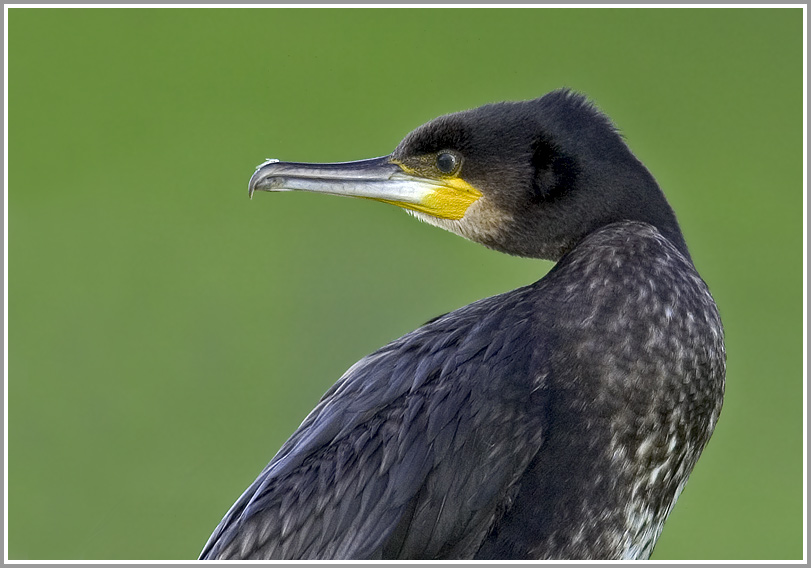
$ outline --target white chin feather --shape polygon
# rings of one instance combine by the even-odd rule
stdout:
[[[408,213],[418,219],[429,224],[451,232],[466,238],[468,238],[463,231],[463,224],[464,218],[461,220],[456,220],[444,219],[433,216],[426,213],[409,209],[403,209]]]
[[[490,243],[497,239],[498,235],[508,224],[511,218],[507,215],[490,207],[484,199],[479,199],[471,205],[461,219],[455,220],[439,218],[423,212],[406,209],[408,213],[420,220],[458,235],[469,240],[489,246]]]

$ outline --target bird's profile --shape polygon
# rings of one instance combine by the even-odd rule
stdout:
[[[675,216],[653,177],[631,152],[608,118],[579,94],[560,89],[535,100],[493,104],[436,118],[407,135],[390,156],[355,162],[316,164],[269,161],[259,166],[250,181],[250,191],[309,191],[374,199],[403,207],[419,218],[501,252],[556,261],[554,269],[534,284],[477,302],[434,319],[359,361],[340,378],[221,521],[200,555],[204,559],[612,559],[649,557],[668,515],[715,426],[722,405],[725,371],[723,331],[716,305],[695,268]]]

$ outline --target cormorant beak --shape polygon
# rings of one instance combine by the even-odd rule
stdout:
[[[289,191],[305,191],[335,195],[366,198],[393,204],[403,208],[446,219],[461,219],[469,206],[482,196],[480,192],[459,178],[437,179],[422,176],[407,170],[390,156],[340,163],[299,163],[268,160],[257,168],[249,183],[249,196],[258,190],[274,192]]]

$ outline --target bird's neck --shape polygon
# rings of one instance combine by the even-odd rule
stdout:
[[[618,201],[619,206],[614,210],[618,213],[607,212],[584,231],[577,242],[581,242],[592,234],[619,223],[633,224],[642,223],[651,226],[674,247],[692,265],[692,260],[685,240],[674,211],[653,178],[648,174],[647,184],[635,185],[627,190]],[[639,189],[647,185],[643,191]]]

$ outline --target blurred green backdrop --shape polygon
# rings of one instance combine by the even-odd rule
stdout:
[[[716,433],[668,522],[654,559],[796,559],[802,557],[802,11],[769,9],[13,9],[9,10],[9,373],[8,552],[11,559],[188,559],[196,556],[221,517],[328,388],[355,360],[433,317],[469,302],[532,282],[549,270],[550,263],[507,257],[415,221],[397,208],[370,202],[301,194],[247,196],[246,183],[255,166],[268,157],[305,161],[341,161],[387,154],[408,131],[434,116],[499,100],[532,98],[564,85],[589,94],[618,124],[633,149],[655,175],[677,212],[698,268],[716,296],[726,326],[728,355],[727,400]]]

